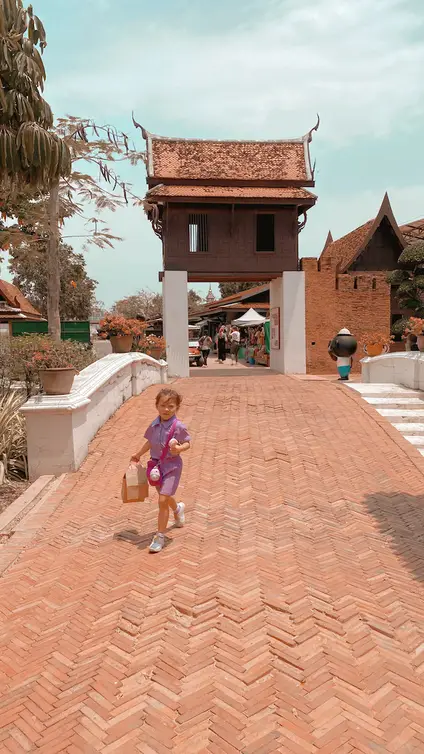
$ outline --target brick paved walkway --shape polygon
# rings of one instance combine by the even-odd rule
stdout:
[[[50,507],[57,508],[0,581],[0,751],[4,752],[190,754],[251,754],[410,753],[424,751],[424,459],[366,404],[334,383],[269,376],[265,378],[192,380],[180,383],[185,399],[182,415],[192,428],[194,443],[183,481],[189,526],[170,533],[169,546],[159,556],[149,556],[145,549],[155,525],[155,504],[123,507],[118,498],[121,472],[151,415],[153,389],[129,403],[102,429],[82,470],[64,481]]]

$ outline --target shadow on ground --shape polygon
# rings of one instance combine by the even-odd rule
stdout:
[[[381,532],[385,537],[390,537],[392,548],[418,580],[424,581],[424,494],[416,496],[401,492],[391,494],[377,492],[365,498],[364,502],[368,510],[378,523]]]
[[[114,533],[113,540],[124,541],[134,545],[141,550],[148,548],[156,532],[156,530],[147,534],[141,534],[135,529],[129,529]],[[172,543],[172,539],[166,536],[163,550]]]

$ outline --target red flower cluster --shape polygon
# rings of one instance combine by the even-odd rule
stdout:
[[[104,338],[124,336],[132,335],[133,337],[137,338],[142,336],[146,327],[145,323],[135,319],[128,319],[120,315],[107,314],[100,322],[98,332],[100,337]]]

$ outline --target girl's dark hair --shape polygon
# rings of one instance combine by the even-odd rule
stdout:
[[[156,397],[156,406],[158,406],[160,400],[163,398],[166,400],[174,399],[176,403],[178,409],[182,402],[182,397],[176,390],[169,388],[162,388],[159,392]]]

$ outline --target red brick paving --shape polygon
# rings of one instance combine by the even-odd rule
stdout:
[[[185,398],[182,414],[193,432],[194,444],[186,463],[183,496],[188,508],[188,528],[172,531],[164,553],[150,557],[145,550],[156,521],[155,503],[124,507],[119,500],[120,478],[129,455],[139,443],[151,415],[155,388],[126,404],[99,434],[81,471],[65,480],[50,503],[50,515],[0,581],[0,752],[6,752],[188,754],[333,754],[410,754],[424,751],[424,459],[381,421],[372,409],[335,383],[272,377],[193,380],[179,383]]]

